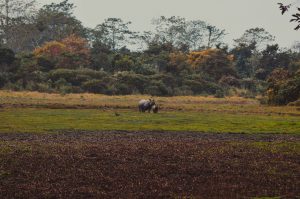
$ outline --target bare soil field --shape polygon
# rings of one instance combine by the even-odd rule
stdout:
[[[237,198],[268,197],[296,198],[300,196],[300,171],[299,136],[290,134],[283,135],[267,134],[212,134],[188,132],[160,132],[156,131],[142,132],[116,131],[104,132],[76,131],[68,131],[49,134],[0,133],[0,192],[1,198],[185,198]]]

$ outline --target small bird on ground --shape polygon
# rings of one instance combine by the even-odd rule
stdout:
[[[118,116],[116,117],[120,116],[120,114],[116,112],[115,111],[115,116]]]

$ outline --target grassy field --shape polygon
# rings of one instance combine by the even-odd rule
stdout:
[[[140,130],[191,131],[218,133],[289,133],[295,134],[300,133],[300,111],[295,107],[272,107],[260,105],[256,100],[239,98],[235,97],[229,98],[197,97],[159,97],[155,99],[162,109],[159,114],[142,114],[137,111],[137,100],[144,98],[148,98],[150,96],[110,96],[87,94],[74,94],[63,96],[56,94],[46,94],[31,92],[16,92],[0,91],[0,121],[0,132],[52,132],[62,130],[132,130],[136,131]],[[114,112],[118,112],[120,116],[116,117]]]
[[[299,198],[300,194],[300,112],[299,107],[276,107],[260,105],[257,100],[234,97],[228,98],[198,97],[154,97],[161,108],[158,114],[139,113],[137,109],[138,100],[149,96],[134,95],[128,96],[109,96],[89,94],[75,94],[65,95],[30,92],[20,92],[0,91],[0,198],[206,198]]]
[[[92,109],[52,109],[20,108],[3,109],[0,113],[0,132],[26,132],[33,133],[52,132],[64,130],[88,130],[92,131],[111,130],[116,130],[149,131],[154,130],[163,131],[190,131],[216,133],[287,133],[300,134],[300,121],[299,116],[279,115],[238,114],[207,112],[163,111],[158,114],[142,114],[132,110],[117,110],[120,115],[116,118],[115,111],[105,110],[107,111]]]

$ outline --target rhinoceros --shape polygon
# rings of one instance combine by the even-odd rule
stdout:
[[[159,107],[156,103],[155,105],[153,105],[151,109],[152,109],[153,113],[158,113]]]
[[[153,99],[149,99],[147,100],[143,99],[141,100],[140,100],[138,104],[139,112],[143,112],[148,111],[150,114],[151,109],[152,111],[153,106],[155,106],[155,101]]]

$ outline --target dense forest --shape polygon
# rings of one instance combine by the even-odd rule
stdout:
[[[111,95],[146,94],[157,96],[192,95],[213,95],[217,97],[232,96],[254,97],[263,95],[262,102],[272,104],[283,105],[296,101],[300,98],[300,43],[296,43],[292,49],[284,49],[274,42],[274,36],[263,28],[255,27],[249,29],[239,38],[235,39],[233,47],[229,48],[223,39],[227,32],[202,20],[188,20],[178,16],[168,17],[163,16],[153,19],[152,24],[154,28],[152,31],[136,32],[130,29],[131,23],[118,18],[108,18],[93,29],[85,27],[74,15],[74,5],[67,0],[57,3],[46,5],[38,9],[35,1],[27,0],[0,0],[0,88],[10,90],[24,90],[45,92],[70,93],[90,92]]]

